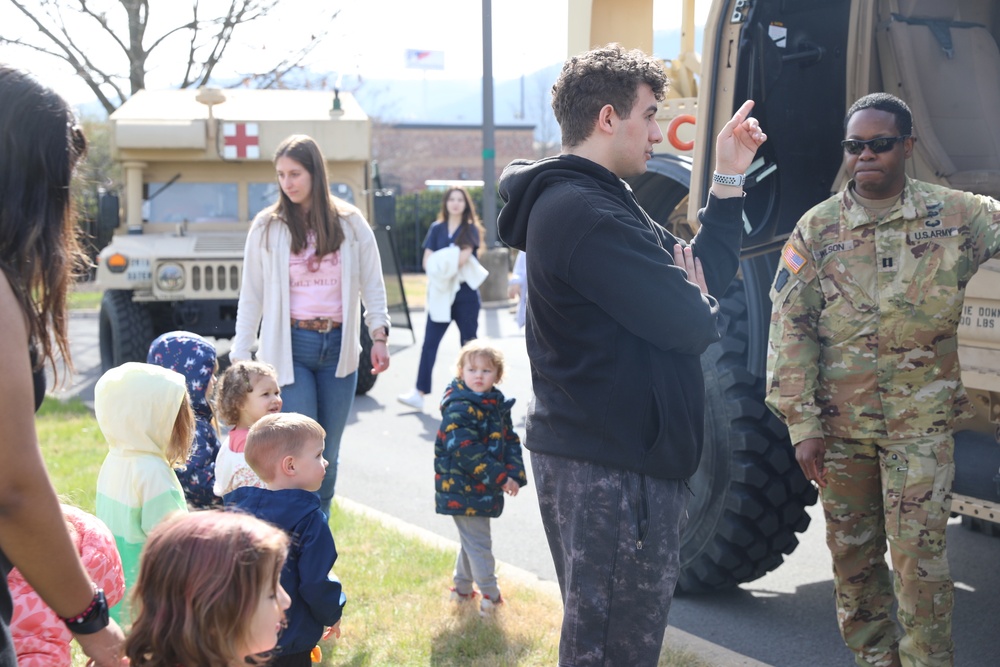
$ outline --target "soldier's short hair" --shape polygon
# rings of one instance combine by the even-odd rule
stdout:
[[[853,115],[858,112],[867,109],[875,109],[893,114],[900,135],[912,135],[912,113],[907,104],[901,99],[888,93],[878,92],[866,95],[857,100],[849,109],[845,117],[844,125],[846,132],[847,125]]]

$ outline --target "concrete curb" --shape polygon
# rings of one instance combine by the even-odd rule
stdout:
[[[771,667],[767,664],[734,652],[668,625],[664,643],[674,649],[692,653],[711,665],[722,667]],[[388,514],[341,496],[336,496],[333,501],[343,509],[368,517],[396,530],[405,535],[419,540],[431,546],[450,551],[457,550],[458,543],[425,529],[403,521]],[[497,561],[498,572],[506,579],[515,581],[521,585],[531,587],[561,602],[561,596],[557,582],[543,580],[533,573],[510,564]]]

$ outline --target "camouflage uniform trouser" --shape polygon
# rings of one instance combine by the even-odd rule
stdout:
[[[690,493],[681,480],[660,480],[598,464],[532,452],[531,463],[543,522],[563,598],[564,610],[559,649],[559,667],[655,667],[661,651],[669,608],[679,573],[679,546]]]
[[[954,442],[951,434],[900,440],[826,440],[826,488],[820,491],[827,524],[827,543],[832,553],[838,622],[846,644],[854,652],[857,665],[880,667],[928,667],[954,664],[951,631],[953,591],[946,554],[946,526],[950,513]],[[891,615],[894,592],[898,605],[898,619],[903,631],[902,636]],[[894,572],[890,572],[884,559],[887,539]]]

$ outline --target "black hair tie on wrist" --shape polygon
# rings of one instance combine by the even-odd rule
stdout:
[[[109,625],[109,610],[104,590],[96,587],[94,597],[88,606],[81,614],[68,618],[60,617],[72,633],[84,635],[96,633]]]

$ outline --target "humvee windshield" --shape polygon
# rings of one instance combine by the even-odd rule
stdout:
[[[250,221],[262,210],[276,202],[278,195],[278,185],[272,181],[268,183],[248,183],[249,204],[248,209]],[[354,205],[355,201],[352,189],[348,185],[341,183],[330,183],[331,194]]]
[[[143,205],[143,222],[182,222],[195,223],[218,222],[239,222],[238,209],[238,185],[234,183],[180,183],[149,182],[146,186],[145,199]]]
[[[151,182],[146,184],[146,198],[143,204],[143,222],[184,222],[191,223],[240,222],[238,211],[238,185],[234,183]],[[248,219],[252,220],[260,211],[274,203],[278,194],[277,183],[248,183]],[[352,204],[355,200],[352,189],[344,183],[330,183],[331,194]]]

